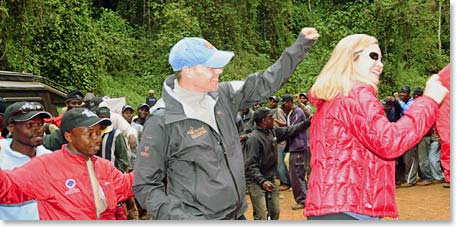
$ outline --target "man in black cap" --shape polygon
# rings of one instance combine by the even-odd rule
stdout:
[[[419,166],[419,159],[418,155],[417,144],[397,159],[401,159],[403,163],[403,168],[399,168],[399,170],[403,169],[403,172],[399,173],[401,177],[399,181],[400,184],[399,187],[410,187],[415,185]],[[413,102],[414,98],[410,97],[411,88],[408,86],[404,86],[400,89],[399,96],[400,98],[399,103],[402,108],[402,116],[409,107]]]
[[[274,123],[273,114],[274,112],[270,109],[265,107],[261,107],[253,113],[253,119],[256,125],[253,131],[247,137],[246,145],[247,153],[247,157],[245,162],[246,178],[248,189],[252,203],[254,220],[267,220],[268,216],[272,220],[278,220],[280,211],[279,200],[279,189],[274,181],[277,168],[277,155],[278,143],[283,141],[290,137],[295,135],[299,132],[304,130],[310,125],[308,119],[293,126],[273,128]]]
[[[298,107],[302,109],[303,110],[305,114],[308,119],[311,119],[313,114],[313,108],[312,110],[310,103],[309,105],[308,97],[307,93],[301,93],[298,95],[298,99],[296,101],[298,105]]]
[[[148,104],[144,103],[138,105],[137,110],[138,117],[134,119],[133,118],[133,122],[142,125],[140,126],[144,126],[144,124],[149,116],[149,113],[150,107]]]
[[[34,158],[22,166],[11,171],[0,171],[0,203],[14,204],[36,199],[41,220],[54,220],[58,219],[71,220],[100,219],[116,219],[115,214],[118,202],[125,200],[133,195],[132,189],[133,179],[132,173],[124,174],[115,168],[113,164],[108,160],[95,156],[100,148],[102,140],[102,127],[111,125],[111,121],[105,118],[101,119],[94,113],[84,108],[75,108],[66,112],[63,117],[61,127],[61,132],[68,144],[64,146],[59,150],[52,153]]]
[[[83,97],[84,97],[82,92],[78,90],[71,90],[67,95],[65,102],[67,109],[67,111],[71,109],[81,107],[83,104]]]
[[[393,96],[387,96],[384,100],[383,98],[382,103],[386,116],[390,122],[395,122],[401,118],[402,111],[402,107],[400,106],[399,102],[395,97],[394,99],[395,94],[394,92]],[[404,160],[400,157],[395,160],[395,177],[396,185],[398,186],[400,185],[403,178],[404,166],[403,161]]]
[[[277,176],[280,181],[279,191],[284,191],[290,189],[289,172],[284,161],[285,153],[285,149],[287,144],[286,140],[278,143],[277,147],[278,147],[277,151],[278,157],[277,172]],[[275,96],[269,96],[269,104],[271,109],[274,110],[273,118],[274,120],[274,128],[286,126],[286,122],[285,115],[284,111],[279,107],[279,103],[280,99]]]
[[[422,186],[432,185],[434,178],[432,172],[431,161],[429,157],[430,146],[431,142],[431,137],[433,133],[433,128],[428,131],[417,145],[417,150],[419,162],[419,168],[418,175],[423,180],[419,182],[415,185]],[[416,87],[413,92],[413,98],[415,99],[423,95],[423,89],[420,87]]]
[[[83,95],[81,91],[77,90],[71,90],[67,95],[65,100],[66,110],[65,107],[62,111],[63,113],[66,111],[83,106]],[[59,128],[62,120],[63,114],[60,115],[56,117],[52,117],[47,119],[45,119],[45,123],[49,123],[53,124]]]
[[[42,146],[43,135],[44,133],[43,119],[52,116],[48,112],[44,111],[44,107],[40,103],[34,102],[16,102],[8,107],[5,112],[5,124],[11,134],[11,139],[0,141],[0,169],[6,170],[10,170],[23,165],[35,157],[51,153],[52,152]],[[0,204],[0,220],[39,220],[37,205],[36,201],[29,201],[22,204],[8,205]]]
[[[414,99],[410,97],[411,88],[408,86],[404,86],[400,89],[399,96],[399,102],[402,108],[402,113],[407,110],[408,107],[412,104],[413,100]]]
[[[423,95],[423,89],[420,87],[416,87],[413,92],[413,97],[414,99],[418,97]]]
[[[139,144],[139,140],[141,136],[142,132],[143,126],[140,125],[134,122],[133,123],[134,109],[131,105],[125,104],[122,108],[121,112],[122,116],[122,118],[126,120],[129,125],[129,127],[137,133],[135,136],[135,144]],[[129,151],[130,163],[130,169],[133,170],[134,164],[136,160],[136,147],[132,148],[131,146]]]
[[[143,103],[138,106],[138,118],[132,121],[134,113],[134,108],[130,105],[124,105],[122,109],[122,116],[130,125],[133,128],[137,131],[138,135],[136,142],[138,145],[141,138],[144,126],[134,121],[141,117],[144,117],[145,109],[147,109],[147,114],[149,114],[149,105]],[[127,202],[128,210],[128,215],[129,219],[135,219],[135,220],[139,218],[144,219],[150,219],[150,215],[148,215],[146,210],[141,207],[139,203],[135,203],[135,199],[131,201]],[[129,171],[133,171],[137,155],[137,148],[130,150],[130,160]]]
[[[125,120],[130,124],[131,124],[133,119],[134,113],[134,108],[130,105],[124,105],[122,108],[122,115]]]
[[[147,104],[151,107],[154,106],[157,101],[157,99],[154,94],[155,92],[155,91],[151,89],[152,90],[149,90],[148,94],[149,94],[146,98],[146,102],[145,100],[146,104]]]
[[[296,204],[292,205],[292,210],[303,209],[306,197],[307,190],[306,171],[305,162],[306,164],[306,156],[308,152],[308,137],[306,131],[301,131],[297,136],[292,137],[287,140],[287,150],[289,153],[289,175],[293,193]],[[301,109],[294,104],[294,98],[291,94],[286,94],[282,96],[281,104],[282,102],[282,108],[286,115],[287,122],[287,126],[292,126],[304,121],[308,119],[302,109]]]
[[[383,101],[382,99],[382,104],[384,108],[385,113],[390,122],[396,122],[401,117],[402,109],[399,103],[395,98],[391,96],[387,96]]]

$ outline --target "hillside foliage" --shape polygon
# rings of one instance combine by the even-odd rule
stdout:
[[[264,70],[277,59],[283,50],[294,41],[302,27],[316,27],[321,36],[289,81],[277,94],[306,92],[312,84],[338,41],[349,34],[364,33],[374,36],[379,40],[385,68],[381,78],[379,98],[389,95],[404,85],[423,87],[427,78],[450,62],[450,2],[443,0],[251,0],[238,1],[228,0],[160,0],[156,1],[136,0],[0,0],[0,70],[27,72],[49,78],[71,89],[76,88],[86,92],[115,97],[125,96],[130,104],[135,105],[143,102],[149,88],[160,92],[164,78],[173,72],[167,61],[169,51],[173,44],[185,36],[204,37],[219,49],[235,51],[235,57],[225,69],[220,81],[242,80],[251,73]]]

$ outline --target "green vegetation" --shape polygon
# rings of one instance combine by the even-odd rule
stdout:
[[[450,2],[442,0],[283,0],[247,0],[243,1],[223,0],[166,1],[125,0],[0,0],[0,70],[28,72],[49,78],[70,88],[77,88],[87,92],[114,97],[126,96],[129,103],[135,105],[143,102],[149,88],[161,91],[163,79],[173,72],[168,64],[168,53],[172,45],[185,36],[204,37],[219,49],[235,51],[236,56],[226,68],[221,80],[243,79],[252,72],[265,70],[296,37],[302,27],[316,27],[321,35],[305,61],[300,65],[292,78],[277,94],[304,92],[310,87],[338,41],[345,36],[354,33],[364,33],[378,37],[383,54],[384,72],[381,76],[380,99],[405,85],[423,87],[427,78],[450,62]]]

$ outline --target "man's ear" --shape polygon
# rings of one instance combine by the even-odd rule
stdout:
[[[65,140],[69,143],[73,142],[72,141],[72,137],[70,132],[65,132],[64,135]]]
[[[8,124],[7,127],[8,131],[12,134],[14,131],[14,124]]]
[[[181,71],[181,73],[182,77],[191,78],[192,76],[191,69],[192,71],[191,67],[185,66],[184,66]]]

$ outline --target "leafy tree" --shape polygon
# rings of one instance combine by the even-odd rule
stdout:
[[[13,71],[28,72],[47,77],[70,88],[76,88],[101,95],[115,96],[125,96],[131,105],[142,103],[149,89],[161,90],[163,81],[172,71],[168,63],[168,53],[174,43],[186,36],[204,37],[219,49],[235,51],[235,57],[222,74],[221,81],[242,80],[252,72],[264,70],[278,58],[284,48],[291,44],[303,27],[317,27],[320,37],[303,63],[299,65],[290,81],[276,94],[305,92],[310,88],[338,41],[349,34],[364,33],[377,37],[383,54],[384,71],[381,78],[379,98],[389,95],[404,85],[424,87],[427,78],[450,62],[450,2],[443,0],[266,0],[235,1],[231,0],[196,0],[192,1],[176,0],[13,0],[0,0],[0,69]]]

